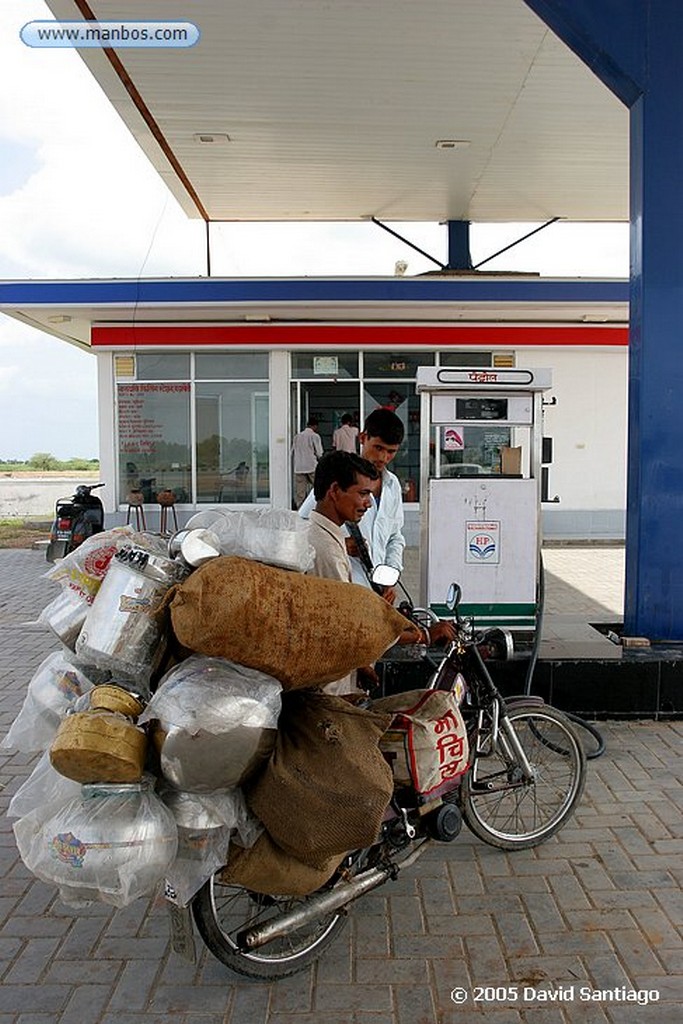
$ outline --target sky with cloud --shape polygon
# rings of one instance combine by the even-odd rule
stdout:
[[[53,17],[42,0],[2,0],[0,7],[0,227],[0,279],[194,276],[205,273],[204,223],[187,218],[133,140],[74,50],[29,48],[18,35],[25,22]],[[50,451],[58,457],[93,457],[98,455],[95,357],[0,314],[0,459],[25,458],[38,451]],[[396,260],[408,261],[408,276],[433,269],[434,265],[374,225],[364,224],[236,224],[212,226],[212,273],[217,276],[393,274]],[[584,225],[556,224],[491,263],[487,269],[536,271],[548,276],[628,276],[628,225]],[[471,246],[473,261],[487,257],[536,225],[472,225]],[[446,258],[446,229],[433,223],[391,226],[440,259]]]

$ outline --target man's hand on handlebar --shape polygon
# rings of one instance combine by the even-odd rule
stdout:
[[[402,645],[413,644],[423,644],[427,646],[444,645],[450,642],[456,638],[456,630],[454,624],[447,620],[441,620],[426,628],[411,622],[405,627],[399,638],[398,643]]]
[[[430,626],[428,630],[430,638],[430,643],[433,645],[445,644],[453,641],[456,637],[456,632],[453,622],[446,620],[442,620]]]

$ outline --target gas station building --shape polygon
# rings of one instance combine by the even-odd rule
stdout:
[[[403,420],[407,436],[393,466],[403,486],[408,543],[418,544],[421,437],[426,430],[433,455],[451,476],[491,475],[501,472],[501,449],[516,445],[515,426],[494,420],[461,423],[458,442],[447,441],[421,420],[416,381],[418,367],[470,367],[476,384],[479,370],[490,380],[507,368],[551,368],[554,382],[544,405],[543,435],[552,439],[541,481],[545,537],[583,540],[624,539],[628,285],[623,281],[555,281],[530,277],[439,275],[420,278],[220,280],[34,282],[15,285],[14,309],[23,319],[63,333],[92,348],[98,361],[101,475],[107,482],[107,512],[125,518],[130,490],[143,490],[149,521],[154,521],[157,491],[173,489],[179,518],[205,506],[292,506],[291,440],[312,414],[318,417],[324,448],[330,449],[333,431],[349,411],[360,425],[375,407],[390,405]],[[9,284],[4,291],[3,309],[10,309]]]

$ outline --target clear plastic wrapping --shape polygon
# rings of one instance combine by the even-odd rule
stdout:
[[[93,684],[86,674],[69,659],[65,652],[54,652],[44,659],[29,683],[27,693],[22,707],[0,747],[17,749],[23,752],[43,751],[52,742],[63,717],[71,709],[78,698],[92,689]]]
[[[238,786],[268,757],[275,741],[278,716],[281,708],[281,684],[266,674],[223,659],[194,655],[167,673],[138,720],[139,724],[151,721],[158,721],[161,772],[165,779],[179,789],[189,792],[206,792]]]
[[[52,766],[49,755],[49,751],[45,751],[39,760],[30,776],[23,782],[10,801],[7,812],[8,817],[22,817],[36,810],[41,810],[45,818],[56,809],[80,795],[80,784],[64,777]]]
[[[174,817],[154,792],[149,779],[140,784],[83,786],[79,795],[62,806],[47,818],[40,807],[15,822],[13,826],[18,848],[24,864],[41,880],[57,885],[65,902],[80,905],[87,901],[99,901],[122,908],[140,897],[152,894],[163,880],[177,853],[178,836]]]
[[[315,554],[308,537],[309,524],[294,511],[264,508],[240,511],[206,510],[196,514],[187,522],[186,529],[204,528],[211,530],[218,538],[222,554],[249,558],[279,567],[302,572],[308,572],[313,566]]]
[[[96,534],[88,538],[76,548],[49,568],[44,576],[58,583],[87,605],[91,604],[106,574],[113,556],[121,545],[131,543],[136,535],[131,526],[122,526]]]
[[[79,657],[93,663],[97,667],[133,680],[147,681],[163,653],[165,637],[162,603],[167,591],[188,571],[184,565],[163,555],[153,554],[142,548],[126,545],[116,552],[76,642],[76,652]]]
[[[264,829],[247,809],[243,794],[240,789],[202,794],[192,794],[167,788],[160,795],[173,814],[178,828],[178,849],[176,857],[166,876],[166,897],[181,906],[185,906],[212,874],[226,863],[231,836],[236,833],[242,846],[251,846]]]

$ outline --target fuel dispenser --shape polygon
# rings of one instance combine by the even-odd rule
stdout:
[[[462,585],[461,611],[482,626],[495,625],[528,630],[535,622],[541,536],[542,394],[551,388],[551,370],[420,367],[417,372],[417,390],[421,397],[421,599],[438,615],[449,616],[443,602],[452,581]]]

